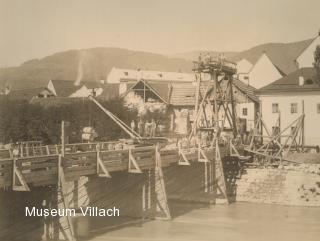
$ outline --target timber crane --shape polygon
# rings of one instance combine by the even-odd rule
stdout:
[[[139,142],[142,141],[142,137],[136,132],[133,130],[126,124],[120,119],[111,112],[101,105],[94,97],[90,95],[88,98],[94,103],[106,114],[121,128],[133,139],[137,139]]]

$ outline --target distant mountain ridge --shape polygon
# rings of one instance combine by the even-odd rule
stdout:
[[[223,52],[215,51],[194,51],[169,55],[168,56],[147,52],[139,51],[135,51],[119,48],[100,47],[94,48],[78,50],[70,50],[58,53],[39,59],[35,59],[27,61],[17,67],[0,68],[0,88],[4,88],[8,84],[14,89],[30,88],[44,86],[52,79],[59,79],[75,81],[80,79],[84,80],[97,81],[105,79],[110,71],[113,67],[134,69],[141,68],[139,69],[179,72],[191,72],[193,66],[192,61],[197,59],[200,53],[209,53],[214,56],[216,56]],[[270,43],[259,45],[241,52],[224,52],[226,58],[233,61],[237,61],[244,58],[254,64],[264,51],[268,55],[274,64],[286,74],[295,70],[294,59],[311,43],[312,39],[290,43]]]
[[[229,51],[225,52],[219,51],[207,51],[202,50],[198,51],[191,51],[179,53],[168,55],[168,57],[173,58],[179,58],[188,60],[192,61],[197,60],[200,54],[209,54],[212,56],[219,56],[220,54],[224,54],[224,56],[228,59],[230,59],[237,55],[240,52],[235,52]]]
[[[43,86],[47,84],[50,79],[58,79],[76,81],[81,74],[81,80],[98,81],[102,79],[105,80],[112,67],[135,69],[139,68],[153,70],[191,72],[192,68],[192,62],[184,59],[169,58],[163,55],[139,51],[134,51],[118,48],[109,48],[94,48],[78,50],[72,50],[61,52],[39,59],[35,59],[27,61],[17,67],[0,68],[0,85],[2,88],[6,85],[10,85],[13,89],[17,89]]]

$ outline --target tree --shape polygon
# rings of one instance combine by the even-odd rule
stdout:
[[[314,53],[314,67],[316,68],[317,74],[318,83],[320,83],[320,46],[319,44],[316,48],[315,52]]]

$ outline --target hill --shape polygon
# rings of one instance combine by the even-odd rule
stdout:
[[[8,83],[13,89],[17,89],[44,86],[51,79],[63,79],[75,81],[78,78],[95,81],[105,79],[112,67],[137,69],[136,68],[155,70],[191,72],[192,64],[189,60],[174,58],[170,58],[159,54],[115,48],[90,48],[92,49],[72,50],[57,53],[40,59],[34,59],[26,62],[17,67],[4,68],[0,69],[0,84],[2,88]]]
[[[94,48],[78,50],[72,50],[61,52],[39,59],[34,59],[26,62],[17,67],[4,68],[0,69],[0,86],[1,90],[7,83],[15,89],[45,86],[50,79],[64,79],[74,81],[78,79],[96,81],[106,78],[109,72],[113,67],[134,69],[138,68],[148,70],[174,71],[191,72],[193,66],[192,61],[197,59],[200,53],[209,53],[214,56],[218,55],[222,52],[214,51],[194,51],[175,54],[167,56],[147,52],[127,50],[128,49],[100,47],[102,48]],[[224,52],[226,58],[233,61],[237,61],[244,58],[254,64],[264,51],[266,52],[270,59],[283,74],[287,74],[297,69],[295,62],[296,57],[311,43],[312,39],[291,43],[270,43],[259,45],[241,52]]]
[[[264,52],[268,55],[274,65],[286,75],[296,70],[297,66],[296,65],[295,60],[312,41],[314,39],[310,39],[302,41],[289,43],[270,43],[259,45],[249,49],[250,50],[243,51],[231,57],[230,60],[234,61],[238,61],[244,58],[251,62],[253,64],[257,63],[256,62]]]
[[[251,62],[253,64],[255,64],[262,54],[265,52],[271,60],[274,65],[284,74],[286,75],[296,70],[297,66],[295,60],[312,41],[314,39],[303,40],[303,41],[288,43],[268,43],[255,46],[247,50],[239,52],[224,52],[225,57],[229,60],[236,62],[244,58]],[[187,60],[193,60],[197,59],[200,53],[208,53],[213,56],[217,56],[223,52],[213,51],[190,51],[192,52],[187,52],[175,54],[169,57],[183,58]]]
[[[223,53],[227,59],[231,59],[232,58],[239,53],[237,52],[228,52],[210,51],[190,51],[188,52],[178,53],[170,55],[169,56],[169,57],[174,58],[179,58],[188,60],[192,61],[197,60],[200,54],[205,54],[209,53],[212,56],[218,56]]]

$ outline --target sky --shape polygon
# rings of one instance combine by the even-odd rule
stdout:
[[[206,0],[43,0],[0,0],[0,67],[5,67],[18,65],[27,60],[35,58],[41,58],[54,53],[71,49],[78,49],[96,47],[117,47],[166,54],[170,54],[198,50],[235,51],[242,51],[263,43],[276,42],[291,42],[303,40],[315,37],[320,29],[320,0]]]

